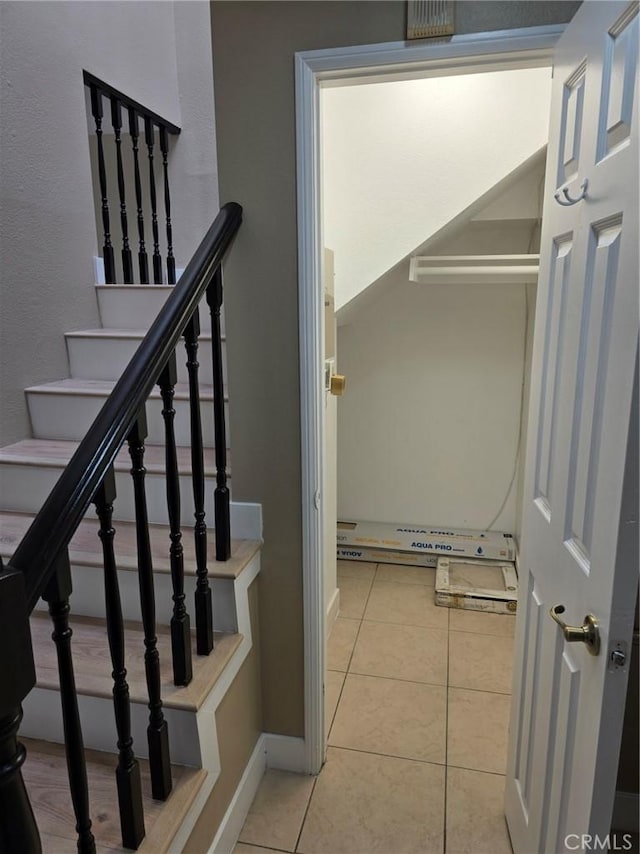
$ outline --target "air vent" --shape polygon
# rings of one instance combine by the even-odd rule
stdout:
[[[454,0],[408,0],[407,7],[407,40],[450,36],[454,34]]]

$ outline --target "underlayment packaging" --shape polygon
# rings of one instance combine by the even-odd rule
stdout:
[[[515,542],[509,533],[443,528],[427,525],[404,525],[392,523],[337,521],[337,558],[387,563],[399,563],[426,566],[436,566],[437,556],[466,557],[494,560],[515,561],[516,553]]]

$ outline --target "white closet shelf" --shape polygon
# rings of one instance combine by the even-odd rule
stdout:
[[[414,256],[410,260],[409,280],[413,282],[435,284],[447,284],[456,282],[474,284],[480,284],[494,282],[525,283],[537,281],[539,266],[539,254],[534,254],[515,255]]]

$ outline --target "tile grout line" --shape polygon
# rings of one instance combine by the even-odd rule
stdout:
[[[324,762],[318,774],[315,777],[310,793],[297,837],[293,848],[293,852],[297,852],[298,848],[304,828],[311,802],[319,777],[322,772],[325,763]]]

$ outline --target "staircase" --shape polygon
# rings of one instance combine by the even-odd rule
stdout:
[[[91,506],[68,542],[73,663],[74,673],[64,673],[65,603],[70,596],[64,554],[52,561],[54,567],[29,619],[36,685],[24,698],[20,740],[28,750],[22,773],[45,853],[74,851],[83,809],[90,817],[94,848],[85,822],[78,850],[124,850],[121,846],[152,852],[181,851],[221,773],[216,712],[253,644],[248,591],[260,570],[260,517],[257,505],[230,505],[231,530],[241,539],[231,539],[229,559],[217,560],[222,547],[210,531],[204,559],[202,525],[198,528],[198,473],[193,470],[194,423],[192,377],[187,371],[185,349],[178,344],[177,373],[172,379],[174,417],[167,418],[167,400],[155,384],[146,403],[146,426],[140,416],[120,432],[127,437],[110,466],[105,466]],[[102,328],[66,334],[70,378],[25,389],[33,436],[0,449],[0,555],[8,570],[0,571],[0,578],[16,573],[10,562],[42,507],[71,460],[174,287],[159,285],[97,285],[96,292]],[[221,512],[213,493],[226,479],[214,447],[212,332],[205,312],[199,338],[201,364],[199,394],[203,452],[204,519],[209,527]],[[191,622],[183,617],[193,676],[176,677],[175,621],[182,583]],[[195,626],[194,590],[211,588],[214,645],[208,653],[198,612],[198,633]],[[161,705],[152,696],[149,649],[158,650]],[[8,852],[38,850],[34,839],[17,847],[10,828],[0,826],[0,843],[9,838]],[[175,430],[174,471],[168,469],[167,422],[172,421]],[[145,484],[146,508],[141,522],[140,492],[133,488],[132,468]],[[142,563],[153,567],[152,590],[144,590]],[[144,473],[133,459],[137,440],[144,449]],[[184,565],[184,579],[175,579],[179,551]],[[126,673],[119,672],[118,657],[124,649]],[[123,790],[114,769],[128,778]],[[141,542],[147,532],[149,548],[146,557]],[[166,729],[171,753],[161,745]],[[141,796],[136,793],[138,768],[142,786]],[[72,769],[71,795],[66,765]],[[0,701],[0,725],[6,709]],[[75,707],[82,726],[73,721]]]

